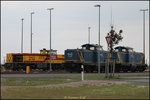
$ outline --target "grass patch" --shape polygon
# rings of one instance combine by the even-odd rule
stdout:
[[[102,79],[115,80],[123,79],[125,78],[121,78],[121,77],[117,75],[113,77],[106,78],[105,75],[85,75],[84,78],[86,80],[97,80],[101,79],[104,80]],[[76,79],[81,80],[81,76],[79,75],[77,76],[55,76],[55,78],[69,79]]]
[[[150,76],[148,74],[138,75],[117,75],[117,74],[113,77],[110,76],[109,78],[106,78],[105,75],[86,75],[85,73],[84,78],[86,80],[95,80],[102,79],[107,79],[112,80],[110,79],[116,80],[129,79],[137,79],[135,78],[127,78],[129,77],[133,77],[146,76]],[[56,76],[53,78],[57,78],[68,79],[76,79],[81,80],[81,75],[78,75],[74,76]]]
[[[55,84],[59,84],[72,82],[75,80],[59,80],[55,79],[43,78],[3,78],[1,81],[1,86],[33,86],[42,85]]]
[[[99,85],[85,85],[77,87],[68,87],[50,88],[14,88],[2,89],[1,92],[2,99],[39,99],[149,99],[149,85],[142,85],[130,83],[131,84],[118,84],[120,85],[115,84]]]
[[[139,76],[149,76],[149,74],[138,74],[140,75],[137,74],[135,75],[121,75],[119,76],[126,77],[126,76],[128,77],[132,76],[130,77],[136,76],[134,77]]]
[[[56,76],[52,78],[2,78],[1,85],[4,86],[32,86],[41,85],[56,84],[68,83],[69,82],[80,81],[81,79],[81,75],[71,76],[71,75],[69,76]],[[103,80],[107,79],[108,80],[117,80],[132,79],[138,79],[136,78],[130,78],[130,76],[136,76],[134,77],[138,76],[136,77],[141,76],[146,76],[148,75],[115,75],[115,77],[105,78],[105,75],[86,75],[86,73],[84,79],[87,80],[101,80],[99,79]],[[127,77],[129,76],[129,78]]]

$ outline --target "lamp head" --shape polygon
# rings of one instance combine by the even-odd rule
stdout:
[[[101,5],[96,5],[93,7],[101,7]]]
[[[55,8],[49,8],[46,10],[53,10]]]
[[[140,11],[148,11],[148,9],[140,9]]]
[[[31,12],[31,14],[34,14],[34,12]]]

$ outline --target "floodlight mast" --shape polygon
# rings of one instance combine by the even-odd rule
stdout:
[[[50,52],[49,50],[50,56],[50,69],[48,70],[52,71],[51,58],[51,51],[50,53],[51,49],[51,9],[52,10],[55,8],[47,8],[49,9],[46,9],[50,11]]]
[[[140,11],[143,11],[143,51],[145,57],[145,12],[146,11],[148,11],[148,9],[140,9]],[[144,57],[144,62],[145,60],[145,59]]]
[[[21,34],[21,53],[23,53],[23,22],[24,18],[22,18],[21,21],[22,21]]]
[[[90,31],[91,27],[88,27],[88,34],[89,32],[88,37],[88,42],[90,45]]]
[[[35,12],[31,12],[31,54],[32,52],[32,34],[33,36],[32,29],[32,16],[34,13]]]
[[[98,61],[97,59],[98,63],[98,72],[100,75],[100,9],[101,5],[96,5],[93,7],[98,7],[99,9],[99,24],[98,37],[98,42],[99,48],[98,46],[99,50],[97,50],[98,54]]]

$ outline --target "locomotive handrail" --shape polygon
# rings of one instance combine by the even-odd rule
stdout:
[[[84,61],[81,51],[77,50],[77,53],[82,64]]]

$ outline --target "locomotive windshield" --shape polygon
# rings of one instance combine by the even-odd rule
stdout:
[[[95,48],[94,47],[90,47],[90,50],[95,50]]]
[[[82,44],[82,49],[85,50],[101,50],[102,51],[103,50],[102,46],[99,46],[96,44],[97,45],[93,44],[84,44],[83,46]]]
[[[115,52],[119,52],[119,50],[117,49],[115,49]]]
[[[127,50],[123,48],[122,51],[123,52],[127,52]]]
[[[57,54],[57,50],[50,50],[42,49],[44,50],[40,50],[40,54],[47,54],[56,55]]]
[[[130,53],[135,52],[132,50],[134,49],[130,47],[119,46],[115,48],[115,52],[132,52]]]
[[[101,47],[97,47],[96,50],[104,51],[103,50],[103,48]]]
[[[128,49],[128,52],[132,52],[130,53],[134,52],[133,49]]]
[[[47,51],[47,54],[56,55],[57,54],[55,50],[54,50],[49,51],[51,52]]]
[[[86,50],[86,47],[82,47],[83,50]]]

